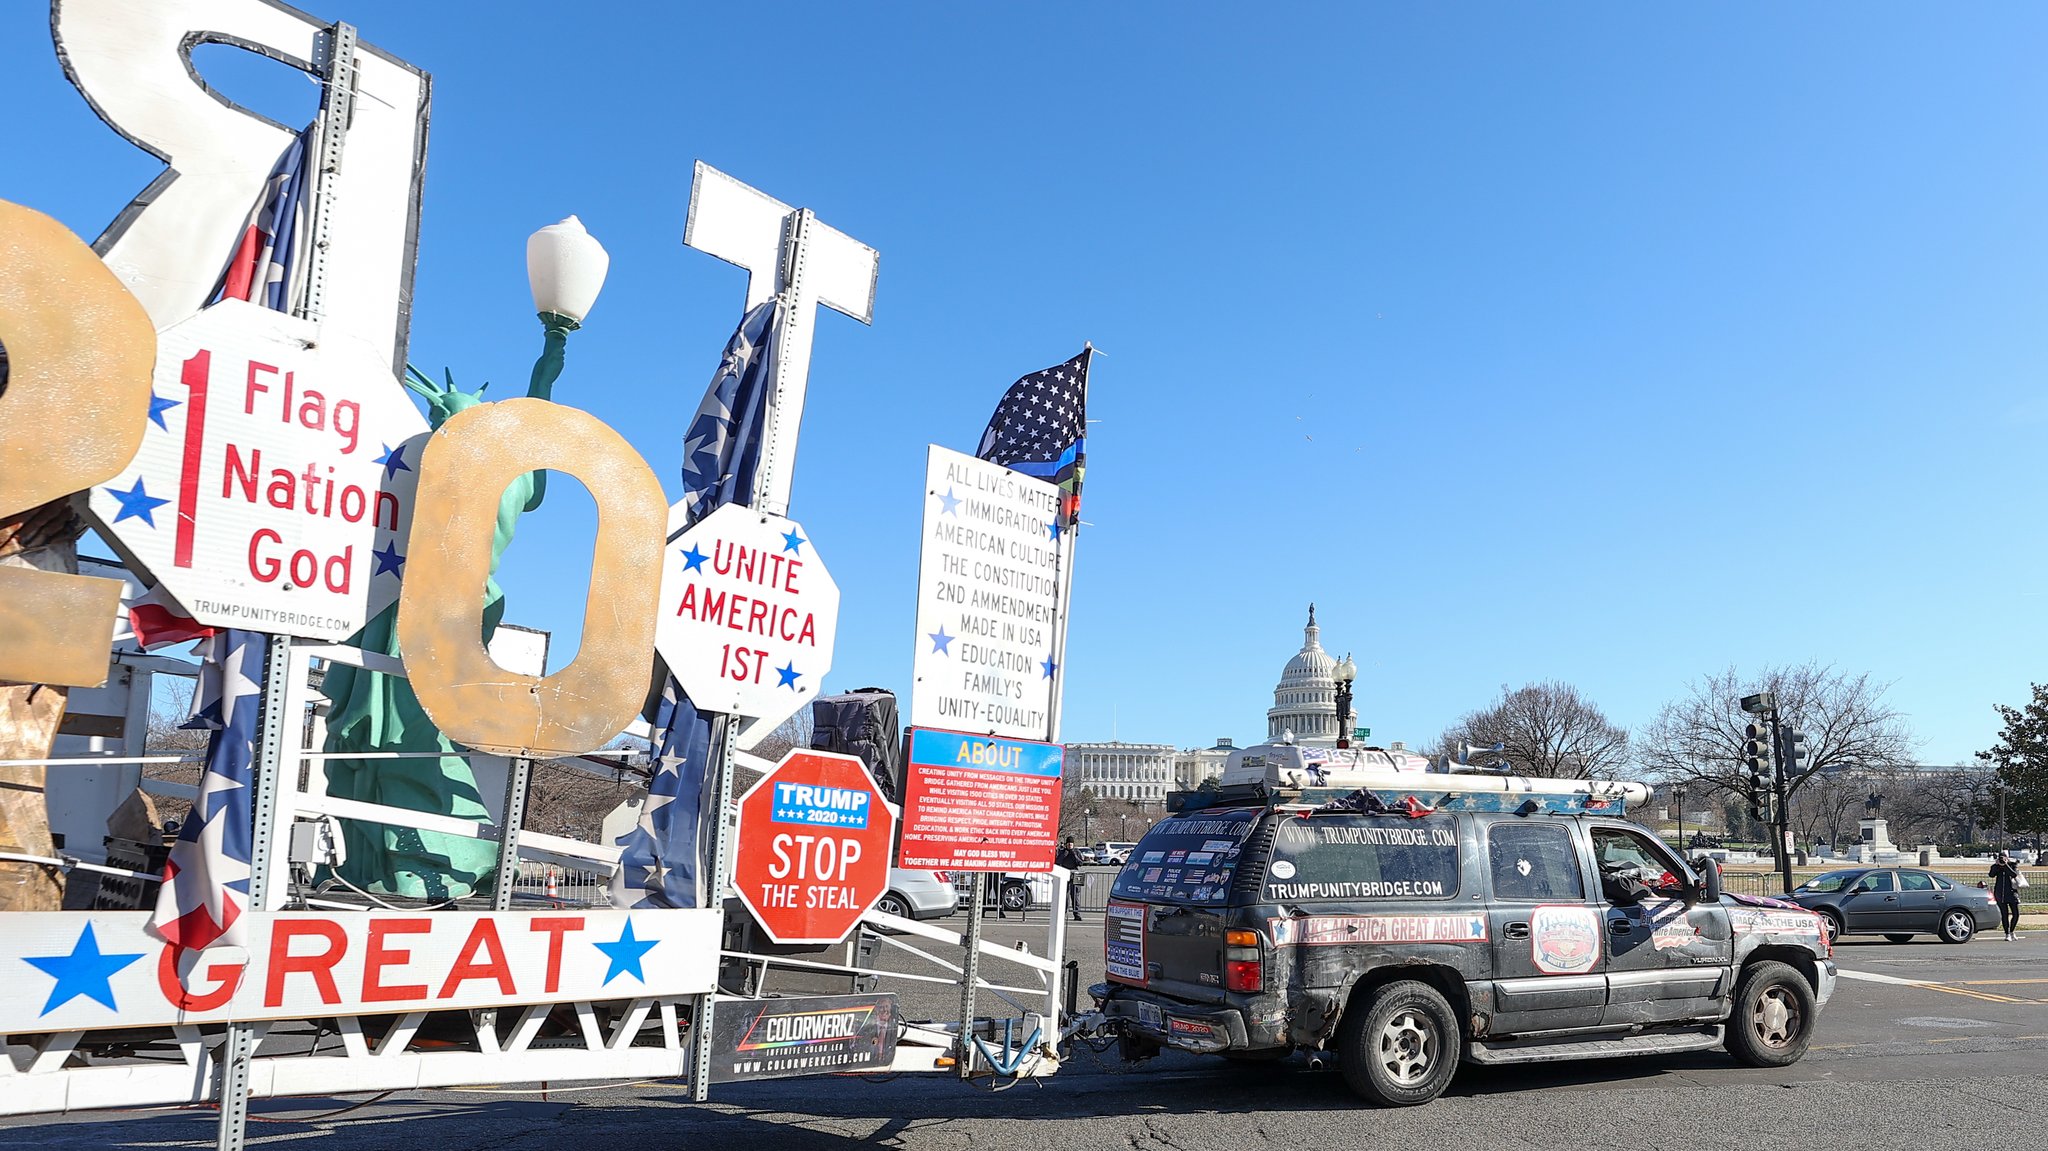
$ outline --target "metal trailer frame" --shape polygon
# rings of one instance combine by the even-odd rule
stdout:
[[[708,992],[699,995],[554,1001],[469,1010],[463,1037],[415,1044],[429,1012],[408,1012],[380,1034],[360,1017],[327,1013],[302,1019],[169,1027],[161,1038],[139,1036],[133,1026],[0,1036],[0,1114],[15,1115],[223,1102],[220,1148],[238,1147],[251,1098],[417,1089],[491,1082],[680,1078],[707,1089],[709,1044],[695,1042],[716,1003],[744,998]],[[280,912],[292,904],[331,909],[375,909],[295,894],[288,847],[294,823],[344,817],[497,841],[503,858],[588,870],[610,870],[619,849],[556,836],[326,795],[325,762],[367,754],[311,751],[304,716],[316,697],[309,673],[315,659],[403,675],[399,660],[349,646],[272,638],[257,778],[251,915]],[[1046,1076],[1057,1070],[1066,913],[1064,875],[1057,873],[1044,956],[983,942],[976,957],[1022,968],[1023,980],[978,982],[976,988],[1009,999],[1022,1015],[1026,1043],[993,1045],[998,1021],[906,1023],[890,1071],[945,1071],[961,1043],[976,1044],[991,1069],[1004,1076]],[[932,965],[931,975],[724,950],[719,955],[761,965],[956,986],[963,969],[919,945],[963,946],[962,933],[873,911],[862,920],[884,945]],[[126,756],[57,760],[51,766],[71,771],[182,757]],[[558,1010],[574,1017],[567,1034],[543,1035],[543,1027]],[[714,910],[640,911],[635,915],[722,916]],[[188,786],[158,783],[153,792],[190,795]],[[72,1065],[88,1054],[103,1054],[100,1062]]]

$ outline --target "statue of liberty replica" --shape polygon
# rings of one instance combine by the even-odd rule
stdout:
[[[320,691],[331,703],[324,750],[329,753],[401,753],[327,761],[330,796],[487,823],[491,816],[468,762],[429,719],[406,678],[330,662]],[[471,897],[491,888],[499,849],[495,841],[351,819],[343,821],[345,858],[333,873],[346,884],[372,894],[442,901]],[[528,243],[528,265],[544,335],[544,349],[532,369],[527,396],[548,400],[563,368],[568,334],[579,327],[602,283],[609,259],[573,216],[534,235]],[[540,508],[545,496],[547,472],[535,470],[512,481],[499,500],[482,616],[482,638],[487,647],[505,612],[505,595],[493,576],[522,515]],[[460,391],[449,373],[441,385],[411,367],[405,386],[426,401],[430,426],[436,430],[458,412],[483,401],[484,386],[471,393]],[[374,616],[348,643],[368,651],[398,656],[396,601]]]

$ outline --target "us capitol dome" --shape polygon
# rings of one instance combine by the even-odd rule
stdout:
[[[1334,745],[1342,732],[1353,730],[1358,717],[1354,706],[1341,725],[1337,722],[1335,669],[1339,663],[1320,646],[1314,605],[1310,603],[1302,648],[1287,662],[1274,691],[1274,706],[1268,710],[1268,741],[1279,742],[1291,731],[1297,743],[1308,745]]]

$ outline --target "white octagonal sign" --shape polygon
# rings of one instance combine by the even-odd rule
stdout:
[[[665,552],[656,647],[699,710],[735,713],[753,720],[748,735],[761,736],[814,699],[831,662],[840,592],[799,524],[789,519],[728,503],[670,542]]]
[[[91,490],[89,505],[98,528],[202,624],[327,639],[346,638],[398,594],[425,421],[385,365],[321,347],[315,323],[241,301],[227,299],[160,333],[148,428],[136,456],[120,476]]]

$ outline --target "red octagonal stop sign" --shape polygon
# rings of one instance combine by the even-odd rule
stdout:
[[[896,815],[859,757],[799,748],[790,752],[741,798],[734,882],[740,897],[773,941],[782,944],[827,944],[841,941],[886,891]]]

